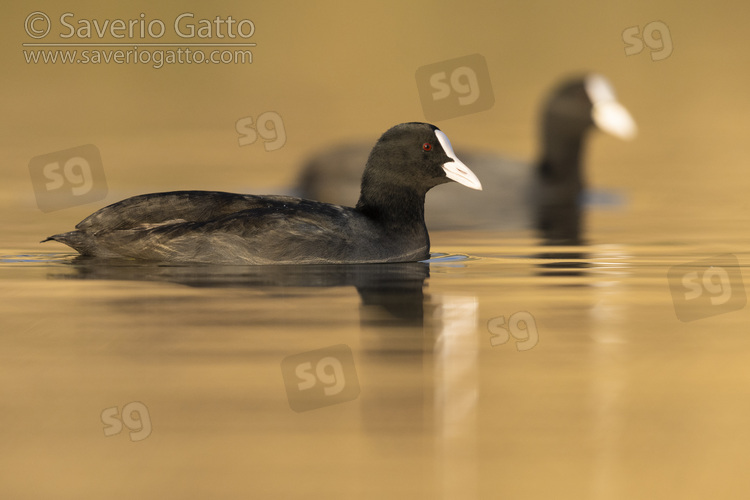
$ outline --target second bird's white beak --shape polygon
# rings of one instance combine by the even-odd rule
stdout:
[[[585,88],[592,105],[592,119],[597,127],[603,131],[625,140],[629,140],[637,136],[637,127],[635,121],[625,107],[617,101],[612,87],[608,80],[600,75],[594,74],[588,76],[585,81]]]

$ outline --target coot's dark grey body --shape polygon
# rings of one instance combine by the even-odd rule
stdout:
[[[459,150],[458,155],[482,181],[485,190],[470,196],[451,185],[436,190],[426,201],[426,221],[428,229],[511,229],[537,227],[549,239],[576,241],[580,232],[580,206],[584,182],[582,165],[583,149],[587,133],[593,126],[624,139],[632,137],[637,129],[628,112],[616,101],[612,88],[603,77],[593,74],[566,80],[554,88],[542,108],[541,125],[541,149],[538,161],[533,164],[507,158],[491,152],[468,152]],[[296,191],[302,197],[328,202],[345,204],[357,197],[357,179],[370,147],[364,144],[348,144],[323,151],[308,162],[301,173]]]
[[[84,255],[110,258],[115,257],[161,261],[224,264],[292,264],[401,262],[422,260],[429,257],[429,237],[424,221],[425,192],[437,185],[453,180],[479,190],[482,186],[472,172],[457,159],[445,134],[431,124],[409,123],[395,126],[384,134],[372,149],[362,178],[360,199],[354,208],[284,196],[262,196],[200,191],[183,191],[136,196],[103,208],[78,224],[75,231],[52,236],[48,239],[67,244]]]

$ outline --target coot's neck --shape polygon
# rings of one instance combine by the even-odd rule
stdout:
[[[570,131],[558,126],[555,130],[550,124],[545,124],[542,134],[542,155],[539,162],[538,173],[540,183],[548,189],[564,192],[572,197],[577,198],[584,185],[582,169],[582,154],[586,135],[584,131]]]
[[[556,244],[578,244],[581,240],[581,198],[585,182],[583,178],[582,160],[586,131],[547,119],[543,126],[542,135],[543,147],[538,166],[538,186],[536,210],[536,225],[545,239]]]
[[[425,227],[424,214],[425,192],[384,180],[376,179],[366,173],[363,179],[361,193],[356,208],[361,213],[377,221],[390,229],[416,228],[420,230]]]

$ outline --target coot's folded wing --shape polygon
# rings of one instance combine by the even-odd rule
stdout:
[[[169,222],[149,227],[97,231],[96,236],[89,232],[77,231],[63,235],[71,245],[86,255],[177,262],[198,262],[228,264],[311,263],[330,263],[353,259],[361,253],[364,260],[370,252],[380,250],[368,241],[367,234],[373,230],[369,221],[352,209],[291,198],[285,203],[277,203],[276,198],[258,197],[269,206],[259,206],[207,221]],[[374,239],[379,235],[372,233]]]
[[[244,210],[279,205],[296,199],[284,196],[258,196],[209,191],[177,191],[173,192],[147,194],[129,198],[103,208],[92,214],[75,226],[78,231],[91,231],[137,229],[178,222],[203,222]]]

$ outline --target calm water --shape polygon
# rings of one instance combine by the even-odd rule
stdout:
[[[1,253],[2,327],[0,342],[3,490],[12,498],[152,498],[707,498],[742,498],[750,488],[744,469],[750,459],[749,336],[741,279],[748,280],[749,242],[725,227],[699,235],[680,225],[677,211],[663,220],[663,234],[640,221],[647,220],[625,209],[594,212],[589,218],[591,244],[578,247],[542,247],[531,233],[432,233],[434,257],[428,262],[377,266],[190,267],[91,262],[76,257],[58,245],[21,244],[39,228],[16,226],[16,244]],[[686,298],[694,289],[667,278],[671,267],[682,276],[694,271],[702,296]],[[677,314],[706,316],[682,321]]]

